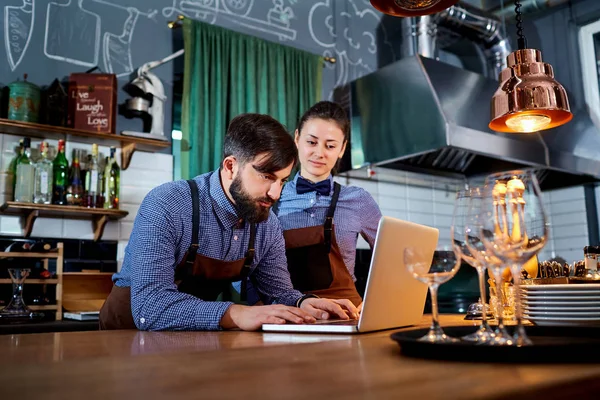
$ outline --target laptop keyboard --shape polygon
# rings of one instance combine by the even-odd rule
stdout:
[[[353,326],[357,326],[359,321],[357,320],[344,320],[340,319],[336,320],[332,320],[318,320],[312,324],[317,325],[338,325]]]

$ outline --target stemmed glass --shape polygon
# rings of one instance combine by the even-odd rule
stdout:
[[[431,295],[432,313],[432,324],[428,333],[418,340],[434,343],[449,342],[458,341],[456,339],[449,337],[444,333],[438,322],[438,307],[437,294],[439,286],[454,277],[460,266],[460,257],[454,250],[452,246],[443,246],[437,249],[432,257],[431,252],[421,248],[415,247],[407,247],[404,251],[404,262],[409,272],[418,280],[427,284]]]
[[[28,308],[23,299],[23,284],[30,273],[30,269],[25,268],[19,269],[13,268],[9,268],[8,271],[12,281],[13,289],[13,294],[10,302],[4,309],[0,310],[0,318],[4,317],[9,318],[28,317],[32,314],[30,309]]]
[[[534,172],[530,170],[519,170],[487,176],[485,183],[482,210],[484,214],[481,238],[486,248],[496,257],[510,266],[515,292],[515,310],[517,325],[514,338],[514,342],[517,346],[528,345],[532,343],[526,334],[522,322],[522,315],[520,293],[521,270],[524,264],[538,253],[544,246],[548,237],[549,231],[546,214],[542,202],[540,188]],[[496,277],[496,282],[500,282]]]
[[[491,341],[494,337],[494,333],[487,321],[486,290],[485,283],[485,278],[486,264],[472,254],[467,242],[467,223],[470,217],[469,210],[470,202],[472,196],[481,196],[480,188],[476,187],[458,191],[456,196],[451,231],[451,237],[453,241],[453,246],[463,260],[476,269],[478,276],[480,294],[480,298],[483,305],[482,321],[477,331],[461,338],[463,340],[483,343]]]
[[[503,263],[486,248],[481,238],[482,236],[483,220],[486,215],[482,209],[483,205],[483,197],[482,190],[478,189],[471,192],[465,226],[465,233],[466,245],[469,251],[482,265],[486,266],[494,278],[499,299],[501,298],[502,274],[504,267]],[[503,301],[497,301],[497,327],[493,334],[493,338],[489,343],[493,345],[513,345],[512,339],[505,328],[503,320]]]

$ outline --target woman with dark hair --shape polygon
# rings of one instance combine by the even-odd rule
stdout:
[[[276,211],[284,231],[288,266],[294,287],[301,292],[327,298],[348,298],[358,307],[362,300],[355,286],[356,278],[354,272],[357,239],[359,234],[373,247],[381,212],[371,195],[362,188],[341,185],[333,181],[333,173],[348,144],[350,125],[346,112],[337,104],[325,100],[314,105],[303,115],[295,132],[295,141],[299,156],[301,170],[283,189]]]

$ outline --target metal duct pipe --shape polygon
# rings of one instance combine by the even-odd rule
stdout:
[[[494,78],[498,79],[502,70],[507,67],[507,56],[512,52],[508,38],[505,38],[500,41],[491,47],[484,50],[488,65],[488,69],[491,73]]]
[[[401,53],[402,57],[412,56],[417,54],[433,59],[437,58],[438,52],[437,41],[438,25],[469,39],[482,46],[486,58],[488,75],[497,79],[502,69],[506,67],[506,57],[512,52],[508,39],[501,34],[501,21],[494,16],[485,13],[481,10],[462,4],[457,4],[435,15],[407,18],[402,18],[402,42]]]
[[[458,4],[443,11],[435,16],[435,19],[439,25],[473,41],[482,45],[487,61],[489,74],[497,79],[502,69],[506,67],[506,58],[512,51],[507,37],[504,37],[501,30],[502,24],[498,18],[481,10],[475,8],[464,4]]]
[[[433,59],[437,58],[437,25],[432,16],[428,15],[426,16],[414,17],[401,19],[402,29],[402,39],[401,54],[402,58],[418,54]]]
[[[569,0],[521,0],[522,5],[521,10],[522,14],[532,13],[545,10],[549,8],[561,5],[568,3]],[[503,8],[500,6],[489,10],[489,12],[501,18],[503,17],[509,20],[513,20],[515,16],[514,5],[512,1],[506,0]]]

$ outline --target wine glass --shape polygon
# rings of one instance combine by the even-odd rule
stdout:
[[[480,300],[483,306],[481,323],[477,331],[461,338],[463,340],[483,343],[491,341],[494,337],[494,333],[487,321],[486,290],[485,283],[485,277],[486,265],[472,254],[467,243],[467,233],[466,229],[469,216],[469,207],[472,196],[480,195],[481,192],[479,187],[473,187],[470,189],[461,190],[457,192],[454,208],[453,219],[451,230],[451,237],[453,241],[453,246],[463,260],[476,269],[478,276],[480,295]]]
[[[414,278],[428,285],[431,297],[432,311],[432,324],[428,333],[418,340],[434,343],[449,342],[458,341],[456,339],[449,337],[444,333],[438,322],[438,310],[437,293],[439,286],[454,277],[460,266],[460,257],[454,250],[452,246],[442,246],[435,251],[433,255],[428,250],[417,247],[407,247],[404,251],[404,261],[407,268]]]
[[[486,266],[494,278],[499,301],[497,301],[497,327],[494,332],[492,340],[486,343],[494,345],[510,345],[514,344],[504,325],[503,316],[503,302],[499,300],[502,298],[502,274],[504,267],[503,263],[486,248],[481,238],[482,237],[483,221],[486,214],[483,212],[483,196],[482,189],[471,191],[465,227],[465,233],[466,245],[469,251],[482,265]]]
[[[481,231],[484,245],[496,257],[510,266],[515,292],[515,313],[517,321],[517,327],[515,332],[514,341],[517,346],[528,345],[532,343],[526,334],[522,322],[522,315],[520,293],[521,271],[525,263],[536,257],[537,253],[544,247],[548,237],[549,229],[538,182],[534,172],[530,170],[519,170],[490,175],[486,178],[483,201],[483,210],[485,214]]]

